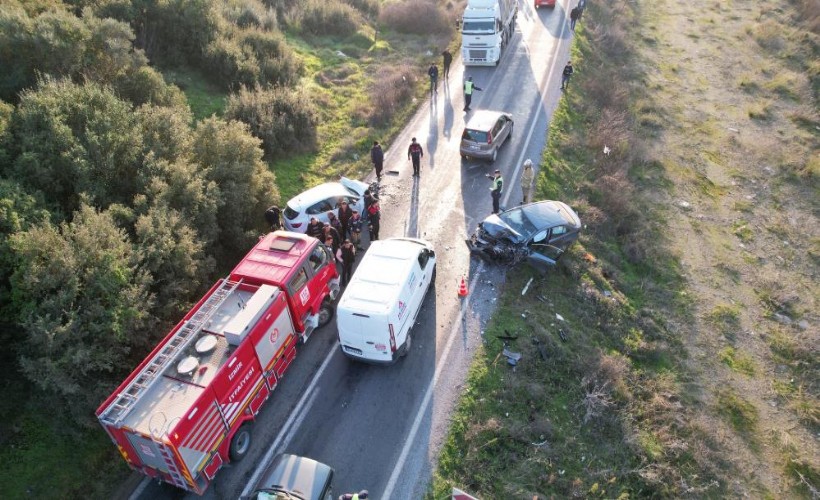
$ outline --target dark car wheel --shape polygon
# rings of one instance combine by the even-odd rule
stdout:
[[[400,356],[402,357],[406,356],[409,352],[412,345],[412,337],[411,333],[408,332],[404,347]]]
[[[231,462],[239,462],[246,456],[250,448],[252,439],[250,430],[252,425],[244,423],[232,438],[229,449],[229,455]]]

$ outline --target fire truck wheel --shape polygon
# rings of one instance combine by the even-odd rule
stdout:
[[[334,309],[329,301],[325,300],[322,304],[319,310],[318,315],[318,327],[323,327],[328,324],[333,317],[334,313]]]
[[[246,456],[251,444],[251,434],[250,430],[251,428],[250,424],[244,424],[240,428],[233,437],[230,445],[229,454],[231,462],[237,462],[242,460]]]

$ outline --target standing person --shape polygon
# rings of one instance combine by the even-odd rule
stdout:
[[[487,173],[487,177],[491,179],[491,187],[490,187],[492,199],[493,209],[493,214],[497,214],[499,211],[499,204],[500,200],[503,190],[503,179],[500,170],[496,169],[493,176]]]
[[[356,249],[355,248],[349,239],[345,239],[343,244],[335,251],[336,259],[342,264],[341,282],[343,286],[348,284],[352,275],[353,267],[355,260]]]
[[[321,237],[321,241],[327,241],[328,237],[332,239],[332,249],[334,253],[338,250],[340,245],[341,241],[338,231],[329,224],[325,224],[323,228],[323,233]]]
[[[473,81],[473,77],[469,76],[467,80],[464,84],[464,88],[465,104],[464,111],[470,110],[470,107],[472,96],[473,91],[482,91],[483,89],[477,86]]]
[[[307,235],[319,239],[322,237],[323,231],[323,227],[322,223],[320,223],[316,217],[311,217],[309,224],[307,225],[306,232]],[[324,241],[323,239],[320,241]]]
[[[328,220],[328,224],[334,228],[340,236],[342,236],[341,229],[341,223],[334,212],[330,211],[327,212]]]
[[[437,66],[432,62],[428,70],[428,74],[430,78],[431,92],[431,96],[433,93],[437,93],[437,81],[439,72]]]
[[[373,145],[370,152],[371,156],[371,160],[374,166],[375,171],[377,176],[377,180],[380,181],[382,176],[383,165],[384,157],[383,151],[378,141],[374,141]]]
[[[531,160],[527,159],[524,163],[524,167],[523,171],[521,175],[521,187],[523,196],[522,199],[522,204],[528,203],[529,199],[529,194],[532,188],[534,177],[533,164]]]
[[[361,237],[362,224],[363,222],[361,216],[357,210],[353,210],[353,213],[350,219],[348,224],[350,229],[350,238],[352,242],[355,246],[357,250],[364,250],[360,245]]]
[[[568,89],[570,78],[573,75],[574,71],[571,61],[568,61],[563,71],[562,76],[562,81],[561,90]]]
[[[423,156],[423,149],[420,144],[418,144],[414,136],[408,149],[408,160],[412,160],[414,176],[420,176],[420,161]]]
[[[442,52],[443,62],[443,75],[444,79],[448,79],[450,66],[452,62],[453,57],[449,50],[450,49],[446,49]]]
[[[370,242],[378,240],[380,225],[380,209],[378,200],[375,200],[368,210],[369,214],[368,215],[369,224],[368,226],[370,238]]]
[[[570,22],[571,30],[575,32],[575,26],[577,21],[580,17],[580,8],[576,6],[572,10],[571,8],[570,17]]]
[[[264,215],[266,221],[270,227],[270,231],[275,231],[282,228],[281,224],[280,215],[281,211],[278,206],[274,205],[267,209]]]
[[[363,220],[366,221],[369,216],[369,209],[372,204],[375,200],[369,187],[368,187],[363,194],[364,207],[364,211],[362,215]]]
[[[341,228],[341,232],[340,236],[344,238],[348,236],[349,226],[349,222],[352,216],[354,211],[350,208],[346,200],[342,200],[339,207],[338,212],[338,219],[340,223]]]

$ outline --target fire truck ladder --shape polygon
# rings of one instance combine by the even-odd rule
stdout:
[[[171,477],[175,486],[182,488],[186,488],[187,484],[177,466],[175,458],[169,448],[163,444],[159,444],[159,448],[160,454],[168,470],[168,473]]]
[[[176,333],[119,395],[100,417],[102,421],[116,427],[126,416],[139,399],[140,395],[146,392],[157,379],[167,365],[174,359],[176,354],[185,348],[196,336],[213,314],[230,295],[238,288],[242,281],[235,282],[224,279],[220,286],[199,308],[196,312]]]

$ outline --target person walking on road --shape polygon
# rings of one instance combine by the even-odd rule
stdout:
[[[571,61],[568,61],[564,69],[563,68],[561,90],[568,89],[570,79],[574,72],[574,69],[572,65]]]
[[[533,164],[531,160],[527,159],[524,163],[523,167],[523,171],[521,175],[521,183],[520,181],[522,192],[522,204],[528,203],[529,199],[529,194],[531,191],[533,184],[534,177]]]
[[[380,223],[380,209],[378,200],[375,200],[368,210],[368,215],[369,225],[368,225],[370,240],[371,242],[378,240],[379,235]]]
[[[580,8],[576,6],[576,7],[572,8],[570,12],[570,26],[572,31],[576,31],[575,30],[576,23],[580,17],[580,12],[581,12]]]
[[[487,173],[487,177],[490,178],[492,183],[490,189],[492,198],[493,210],[492,214],[497,214],[499,211],[499,204],[500,200],[503,190],[503,179],[500,170],[496,169],[493,176]]]
[[[464,84],[464,88],[465,104],[464,111],[470,110],[470,106],[472,97],[472,93],[475,91],[482,91],[483,89],[477,86],[473,81],[473,77],[469,76],[467,80]]]
[[[437,92],[437,81],[439,73],[437,66],[432,62],[428,70],[428,74],[430,79],[430,89],[431,95]]]
[[[353,270],[353,265],[355,261],[356,250],[352,243],[349,239],[345,239],[342,245],[338,249],[335,254],[337,259],[342,266],[341,281],[342,285],[345,286],[349,283]]]
[[[443,62],[443,78],[448,80],[450,66],[452,62],[453,57],[449,50],[450,49],[446,49],[442,52]]]
[[[420,161],[423,156],[423,149],[420,144],[418,144],[414,136],[408,149],[408,160],[412,160],[413,170],[413,176],[420,176]]]
[[[380,181],[382,176],[383,165],[384,157],[383,151],[378,141],[374,141],[373,145],[370,152],[372,162],[377,176],[377,180]]]

